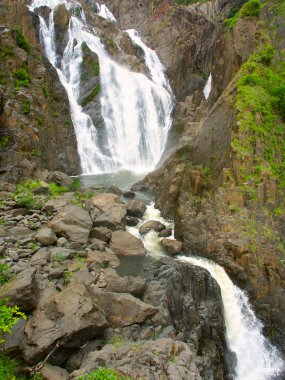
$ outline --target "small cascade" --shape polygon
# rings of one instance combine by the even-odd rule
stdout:
[[[203,90],[204,95],[206,100],[207,100],[211,92],[212,88],[212,74],[210,74],[208,78],[205,86]]]
[[[76,135],[83,174],[96,174],[126,170],[138,173],[147,173],[155,168],[161,157],[165,147],[168,134],[172,122],[171,115],[173,104],[173,94],[164,73],[164,69],[154,52],[149,49],[140,40],[136,32],[134,43],[140,46],[144,53],[146,69],[149,73],[149,77],[141,73],[133,72],[115,62],[105,48],[95,30],[88,25],[81,5],[75,1],[51,0],[53,1],[33,0],[28,8],[35,13],[40,6],[47,6],[52,10],[47,22],[40,16],[40,29],[41,41],[48,59],[57,71],[60,80],[66,90],[69,99],[72,119]],[[100,67],[100,90],[101,113],[105,124],[100,128],[93,124],[91,117],[85,113],[79,103],[80,88],[81,84],[80,73],[83,56],[82,46],[85,42],[90,50],[98,55]],[[54,21],[54,11],[56,7],[63,4],[71,14],[68,27],[68,39],[61,58],[56,52],[56,37]],[[97,5],[98,15],[114,22],[115,18],[105,5]]]
[[[221,266],[204,258],[180,256],[178,260],[207,269],[210,274],[217,282],[220,287],[224,309],[224,315],[226,327],[226,338],[229,349],[237,355],[237,364],[234,377],[234,380],[269,380],[278,379],[277,375],[284,369],[284,364],[278,352],[262,334],[262,324],[256,317],[253,312],[246,294],[232,283],[229,277]],[[154,208],[153,201],[147,208],[142,221],[135,227],[128,227],[129,232],[142,239],[149,254],[155,257],[160,257],[165,255],[159,241],[157,232],[151,231],[142,237],[139,233],[139,228],[141,224],[148,220],[157,220],[164,224],[169,228],[174,228],[173,222],[162,218],[160,211]]]

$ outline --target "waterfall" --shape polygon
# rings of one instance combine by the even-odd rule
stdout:
[[[164,73],[164,69],[155,52],[145,46],[135,31],[126,32],[137,46],[141,47],[148,76],[141,73],[133,72],[129,69],[118,64],[108,53],[95,30],[88,25],[83,11],[79,3],[72,1],[53,0],[49,1],[39,0],[33,0],[28,8],[34,13],[39,6],[48,6],[51,10],[47,23],[40,15],[40,30],[41,42],[44,47],[46,56],[57,71],[60,80],[66,90],[69,99],[72,119],[76,135],[83,174],[96,174],[126,170],[138,173],[146,173],[154,169],[159,161],[165,148],[168,132],[172,124],[171,114],[173,106],[173,94]],[[80,85],[80,68],[83,60],[82,43],[86,43],[89,49],[98,55],[100,67],[100,93],[101,113],[105,125],[101,128],[93,124],[91,117],[85,113],[79,103]],[[68,27],[68,39],[61,58],[56,53],[56,40],[54,20],[55,7],[63,3],[71,15]],[[111,22],[115,21],[114,17],[105,5],[97,4],[98,14]],[[81,11],[74,12],[75,7]]]
[[[284,364],[278,352],[262,334],[262,324],[256,317],[253,312],[246,294],[232,283],[229,277],[221,266],[204,258],[180,256],[177,260],[205,268],[216,281],[220,287],[223,302],[227,344],[230,350],[236,354],[237,358],[237,365],[235,371],[234,380],[269,380],[275,378],[284,368]],[[156,257],[160,257],[164,255],[157,233],[151,231],[142,237],[139,233],[139,227],[147,220],[157,220],[166,225],[167,228],[174,228],[173,222],[165,219],[161,217],[160,211],[154,208],[153,202],[148,206],[142,221],[135,227],[128,227],[129,232],[142,239],[146,248],[148,253]]]
[[[209,96],[212,89],[212,74],[210,74],[208,78],[205,86],[203,90],[204,95],[206,100],[207,100]]]

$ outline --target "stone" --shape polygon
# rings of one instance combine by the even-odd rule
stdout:
[[[25,328],[25,338],[21,346],[24,358],[28,363],[34,363],[47,354],[60,338],[60,347],[68,347],[77,348],[103,331],[108,325],[107,321],[101,307],[93,302],[90,292],[83,283],[71,283],[68,287],[62,290],[61,292],[50,297],[37,309],[29,319]]]
[[[130,201],[127,206],[127,213],[130,217],[131,216],[138,218],[142,218],[143,215],[146,210],[146,205],[142,202],[136,199],[135,199],[131,201]]]
[[[125,204],[123,203],[117,195],[109,193],[101,194],[95,196],[92,200],[93,208],[96,212],[93,221],[94,227],[106,227],[112,231],[121,229],[125,229],[125,218],[127,213]]]
[[[131,191],[126,191],[123,193],[123,197],[126,198],[130,199],[134,199],[136,195],[135,196],[135,192]]]
[[[116,186],[113,185],[109,187],[106,191],[106,193],[110,193],[120,196],[122,195],[122,191]]]
[[[45,246],[53,245],[56,241],[57,239],[55,234],[51,229],[47,227],[43,227],[38,231],[34,237],[36,241]]]
[[[57,240],[56,245],[59,247],[65,247],[68,242],[66,238],[62,237],[58,239]]]
[[[17,305],[22,311],[27,312],[32,310],[36,307],[37,301],[37,289],[35,279],[35,274],[36,272],[34,268],[28,268],[18,274],[17,278],[13,281],[5,286],[3,290],[1,290],[0,295],[1,299],[6,298],[9,300],[7,302],[8,306],[13,306]]]
[[[99,250],[96,250],[92,251],[87,251],[87,257],[86,262],[89,268],[103,267],[105,268],[108,266],[112,267],[110,268],[115,268],[119,266],[120,262],[118,258],[114,253],[98,251]]]
[[[83,244],[87,243],[92,225],[92,222],[88,213],[88,212],[83,209],[79,206],[74,205],[72,206],[66,206],[62,209],[59,212],[54,219],[50,222],[49,226],[57,235],[65,237],[70,240],[76,242]]]
[[[128,226],[135,226],[141,221],[137,218],[128,216],[126,218],[126,222]]]
[[[166,239],[162,239],[161,242],[163,249],[165,249],[166,252],[172,255],[177,255],[181,253],[182,251],[182,243],[174,239],[170,239],[164,238]]]
[[[69,375],[67,371],[64,369],[56,366],[50,365],[52,364],[45,363],[45,364],[41,370],[40,371],[41,374],[43,378],[43,380],[67,380]]]
[[[167,229],[162,230],[158,233],[158,237],[161,237],[166,238],[172,235],[172,229],[170,228],[165,228]]]
[[[110,243],[110,247],[114,252],[116,255],[121,256],[144,256],[146,255],[146,251],[141,240],[133,235],[126,231],[115,231],[112,235]]]
[[[50,256],[49,250],[46,248],[41,248],[31,257],[30,261],[30,265],[35,266],[42,266],[46,265],[48,260],[49,260]]]
[[[112,230],[111,230],[106,227],[93,227],[90,234],[90,238],[95,238],[99,240],[103,241],[107,243],[109,243],[110,240],[112,235]]]
[[[225,247],[229,250],[234,253],[235,258],[238,258],[247,253],[249,249],[250,243],[248,239],[242,239],[238,238],[240,239],[230,239],[225,243]]]
[[[127,326],[138,323],[141,323],[150,318],[154,316],[158,311],[155,307],[147,304],[129,294],[108,292],[102,292],[94,290],[93,293],[93,300],[104,312],[108,321],[110,327],[114,328]]]
[[[70,379],[73,380],[99,367],[104,363],[104,367],[111,368],[117,370],[121,373],[126,373],[131,379],[158,379],[179,380],[202,380],[200,375],[190,348],[186,343],[169,338],[159,338],[161,339],[138,342],[123,342],[119,345],[106,344],[100,351],[96,349],[84,355],[81,361],[81,369],[73,371],[70,375]]]
[[[127,293],[131,294],[136,297],[142,297],[143,294],[146,288],[146,281],[141,277],[134,277],[128,276],[120,277],[115,270],[111,268],[106,268],[108,269],[101,270],[100,274],[96,283],[96,287],[106,291],[118,293]]]
[[[44,204],[43,209],[48,212],[51,211],[56,211],[60,209],[61,209],[67,205],[67,200],[62,197],[58,197],[54,199],[51,199]]]
[[[72,178],[65,174],[65,173],[58,171],[53,171],[48,174],[47,179],[46,179],[48,183],[50,183],[52,182],[59,186],[64,186],[69,187],[72,183]]]
[[[144,223],[140,226],[139,231],[140,234],[144,234],[152,230],[159,232],[165,229],[166,227],[165,225],[158,221],[150,220]]]
[[[63,247],[57,248],[59,247],[56,247],[49,249],[49,260],[52,261],[57,261],[57,258],[59,258],[63,260],[72,259],[75,253],[75,251],[71,249],[68,249]]]
[[[19,347],[22,340],[24,336],[24,329],[26,325],[27,321],[22,318],[20,318],[16,324],[11,328],[11,333],[6,333],[5,335],[4,350],[13,355],[18,355],[20,354]]]

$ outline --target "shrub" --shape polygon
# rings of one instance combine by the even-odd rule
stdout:
[[[26,115],[30,113],[30,104],[29,100],[24,100],[22,106],[22,112]]]
[[[18,46],[19,47],[23,49],[27,52],[31,51],[30,50],[29,44],[27,40],[22,33],[19,26],[16,25],[13,29],[14,37]]]
[[[76,177],[74,177],[72,181],[72,184],[70,186],[70,190],[75,191],[79,190],[81,187],[81,183],[80,178]]]
[[[58,195],[68,192],[70,190],[67,187],[63,186],[59,186],[55,183],[51,182],[53,183],[48,184],[50,185],[48,186],[51,193],[51,194],[55,196]]]
[[[95,370],[92,372],[84,375],[78,378],[78,380],[132,380],[128,377],[127,377],[120,375],[115,371],[111,369],[105,368],[100,368],[96,370]]]
[[[260,0],[251,0],[243,5],[239,13],[240,17],[257,16],[258,16],[260,12],[261,6]]]
[[[0,286],[3,285],[8,282],[11,278],[12,277],[12,273],[11,269],[9,265],[4,263],[0,263]]]
[[[5,341],[4,336],[5,333],[11,333],[11,329],[18,321],[20,317],[21,317],[26,320],[26,316],[21,312],[20,312],[18,307],[16,306],[10,307],[6,305],[6,300],[1,299],[3,300],[0,300],[0,343],[4,342]]]
[[[22,87],[29,87],[30,85],[30,77],[28,72],[28,68],[26,65],[22,65],[22,66],[20,69],[12,71],[12,74],[15,79],[15,89],[18,90]]]

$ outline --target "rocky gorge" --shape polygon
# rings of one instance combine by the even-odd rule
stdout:
[[[12,3],[4,0],[0,6],[0,150],[0,212],[1,298],[9,308],[17,306],[25,315],[4,338],[3,349],[17,361],[16,378],[77,379],[101,368],[112,368],[121,379],[215,379],[262,380],[249,374],[236,375],[237,357],[229,348],[221,289],[206,269],[175,259],[180,253],[208,258],[222,266],[235,284],[247,293],[255,312],[264,325],[263,334],[284,354],[284,189],[283,185],[284,97],[284,73],[282,61],[284,50],[284,7],[281,0],[233,1],[229,0],[197,1],[148,0],[140,1],[109,0],[105,2],[86,0],[57,5],[53,12],[42,2],[39,7],[29,9],[30,1],[18,0]],[[109,110],[109,116],[122,128],[126,125],[118,120],[123,112],[116,114],[115,101],[102,78],[108,66],[122,75],[116,65],[152,79],[151,88],[164,125],[171,113],[172,123],[165,150],[155,170],[125,193],[115,186],[81,185],[67,175],[90,174],[93,159],[99,168],[123,162],[111,143],[105,129],[110,121],[106,112],[108,95],[114,104]],[[86,134],[77,130],[72,95],[61,77],[67,54],[73,54],[80,45],[82,49],[79,76],[75,76],[71,65],[65,78],[75,93],[80,110],[86,116],[91,141],[95,135],[101,150],[94,157]],[[167,82],[156,82],[146,57],[150,52],[125,29],[136,29],[146,44],[156,51],[165,68],[173,93],[169,89]],[[83,11],[89,26],[86,32],[99,36],[105,50],[94,53],[90,39],[82,42],[78,34],[68,49],[72,23],[82,18]],[[151,191],[163,216],[174,220],[175,232],[161,219],[146,219],[147,206],[139,198],[144,191]],[[53,62],[43,47],[42,22],[50,25],[55,37]],[[144,243],[150,233],[160,238],[161,257],[154,257]],[[285,378],[279,365],[278,373],[262,373],[263,378]],[[205,95],[205,86],[211,76],[210,92]],[[142,95],[138,101],[142,108],[146,98]],[[150,139],[141,144],[147,150]],[[170,93],[160,92],[159,85]],[[131,233],[134,226],[138,226],[136,233]],[[113,60],[104,62],[106,55]],[[112,82],[120,82],[115,75]]]

